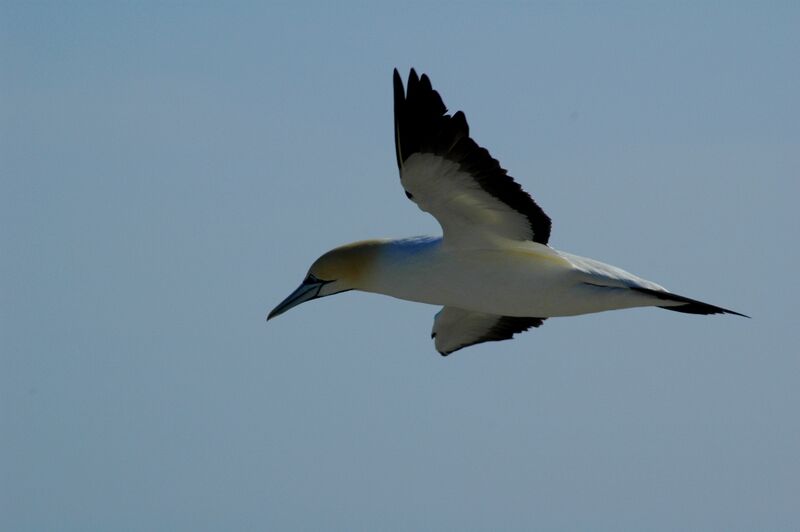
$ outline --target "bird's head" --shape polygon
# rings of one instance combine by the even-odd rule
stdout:
[[[300,286],[269,313],[267,320],[277,316],[298,305],[307,301],[350,290],[362,288],[379,251],[382,241],[370,240],[345,245],[326,252],[313,263]]]

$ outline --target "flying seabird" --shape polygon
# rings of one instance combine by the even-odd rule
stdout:
[[[396,156],[405,195],[421,209],[433,215],[442,227],[443,236],[361,241],[338,247],[322,255],[312,265],[301,285],[267,315],[268,320],[306,301],[350,290],[378,293],[412,301],[444,306],[435,316],[432,333],[438,353],[445,355],[478,343],[510,339],[515,334],[541,325],[546,318],[578,315],[625,308],[654,306],[673,311],[694,314],[743,314],[668,292],[664,287],[602,262],[559,251],[548,245],[552,220],[491,155],[471,138],[464,112],[450,114],[425,73],[420,77],[412,68],[405,91],[396,68],[393,77]]]

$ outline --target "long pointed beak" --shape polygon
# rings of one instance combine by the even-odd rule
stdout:
[[[318,297],[321,289],[327,282],[316,279],[307,278],[297,289],[272,310],[267,317],[267,321],[279,315],[300,304]]]

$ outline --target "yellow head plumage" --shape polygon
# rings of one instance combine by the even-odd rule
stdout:
[[[318,279],[326,281],[336,281],[349,289],[358,287],[360,282],[373,265],[383,241],[377,240],[366,240],[352,243],[330,250],[317,259],[310,268],[309,273]]]

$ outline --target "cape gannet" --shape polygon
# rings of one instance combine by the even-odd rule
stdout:
[[[396,68],[393,76],[396,157],[405,194],[421,209],[433,215],[442,227],[443,236],[356,242],[328,251],[313,263],[302,285],[270,312],[267,321],[306,301],[350,290],[373,292],[407,300],[444,306],[435,316],[432,331],[436,349],[443,355],[478,343],[510,339],[515,334],[541,325],[545,319],[627,308],[653,306],[684,313],[745,315],[669,292],[661,286],[602,262],[562,252],[548,246],[552,220],[491,155],[471,138],[464,112],[449,113],[427,75],[410,71],[406,91]]]

